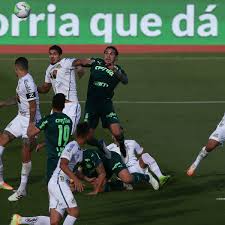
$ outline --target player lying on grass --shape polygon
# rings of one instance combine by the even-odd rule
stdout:
[[[47,154],[47,169],[46,173],[47,183],[51,177],[56,167],[61,154],[67,144],[68,144],[73,125],[71,120],[66,114],[62,113],[65,105],[65,94],[59,93],[53,97],[52,102],[52,114],[49,115],[40,120],[37,124],[29,127],[28,132],[28,137],[34,137],[42,131],[44,131]]]
[[[67,211],[67,215],[62,225],[73,225],[77,219],[79,215],[79,209],[73,194],[70,188],[70,181],[71,179],[74,186],[75,191],[79,192],[83,191],[84,187],[77,176],[72,172],[75,166],[82,161],[83,157],[83,151],[80,146],[84,145],[89,137],[90,133],[89,127],[87,123],[81,123],[77,125],[76,136],[76,141],[73,141],[66,145],[66,146],[62,153],[56,169],[55,170],[48,184],[49,200],[50,218],[46,216],[28,217],[21,217],[20,215],[16,214],[13,215],[10,225],[26,224],[35,225],[58,225],[63,217],[66,210]]]
[[[225,114],[222,119],[217,126],[217,128],[212,132],[206,145],[202,148],[197,157],[190,167],[188,168],[187,173],[188,176],[193,176],[196,170],[200,163],[208,154],[219,146],[223,144],[225,140]]]
[[[112,134],[116,138],[118,142],[120,147],[121,153],[125,156],[124,136],[122,131],[120,128],[120,123],[117,115],[114,109],[112,99],[114,94],[114,90],[120,82],[125,85],[128,83],[128,78],[124,70],[118,65],[116,63],[119,53],[117,49],[113,46],[108,46],[104,51],[104,55],[103,59],[101,58],[79,59],[73,62],[73,66],[83,66],[90,67],[90,77],[89,79],[87,97],[85,107],[85,113],[84,120],[88,122],[91,128],[93,138],[89,140],[89,144],[102,148],[102,146],[97,139],[94,138],[94,134],[95,130],[98,125],[100,118],[102,123],[103,128],[108,128]]]
[[[123,161],[126,165],[130,173],[138,173],[149,174],[148,169],[156,175],[159,181],[160,185],[161,186],[162,186],[169,180],[170,176],[171,175],[166,176],[162,174],[160,169],[157,163],[153,157],[148,153],[144,153],[144,149],[134,140],[125,140],[126,156],[125,158],[122,156]],[[111,151],[118,152],[116,153],[120,154],[120,152],[117,141],[113,136],[113,141],[115,142],[107,146],[107,149]],[[136,159],[138,155],[139,159]]]
[[[83,179],[93,184],[94,188],[93,192],[89,193],[90,195],[94,195],[100,192],[104,191],[104,187],[107,182],[113,175],[113,174],[117,176],[123,183],[128,184],[136,184],[143,183],[148,184],[150,183],[155,190],[159,190],[159,185],[157,180],[150,174],[145,174],[141,171],[130,173],[126,166],[123,162],[121,156],[115,152],[111,152],[111,158],[107,159],[102,152],[98,152],[92,149],[88,149],[83,152],[83,160],[80,165],[81,170],[78,170],[78,176]]]
[[[16,201],[26,195],[26,188],[28,180],[29,175],[31,170],[31,150],[34,139],[29,139],[27,135],[27,128],[42,118],[41,117],[39,109],[39,99],[38,95],[37,88],[32,77],[28,71],[28,61],[25,57],[21,57],[16,59],[15,64],[15,69],[16,75],[18,79],[18,84],[16,90],[16,96],[4,101],[0,101],[0,107],[15,105],[17,102],[18,108],[18,114],[7,126],[2,134],[0,134],[0,189],[10,190],[14,189],[12,187],[4,182],[3,175],[3,170],[2,155],[6,145],[16,138],[22,138],[22,160],[21,181],[20,185],[16,192],[7,199],[10,201]]]

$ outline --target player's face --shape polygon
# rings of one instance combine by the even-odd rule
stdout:
[[[15,67],[15,71],[17,78],[18,76],[19,71],[20,71],[18,66],[16,64]]]
[[[104,60],[107,65],[111,65],[114,64],[115,60],[116,62],[116,57],[117,57],[114,50],[110,48],[109,48],[105,50],[104,53]]]
[[[61,56],[56,50],[51,50],[50,49],[49,54],[50,63],[53,64],[57,63],[59,60],[60,62]]]

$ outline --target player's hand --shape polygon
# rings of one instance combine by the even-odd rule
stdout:
[[[93,183],[96,179],[96,177],[90,178],[85,176],[84,179],[86,181],[90,183]]]
[[[74,184],[74,190],[78,192],[82,192],[84,190],[84,186],[78,178],[76,178],[73,180]]]
[[[36,149],[36,152],[39,152],[45,145],[45,143],[39,143],[41,144],[37,144],[35,151]]]

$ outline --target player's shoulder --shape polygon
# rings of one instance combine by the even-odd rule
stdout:
[[[62,58],[60,62],[60,63],[62,67],[65,66],[72,66],[72,63],[75,59],[76,61],[76,58],[72,58],[66,57],[67,58]]]
[[[100,65],[104,64],[104,60],[101,58],[96,58],[92,57],[94,58],[90,58],[94,60],[94,64],[96,65]]]
[[[133,145],[137,144],[137,141],[130,139],[131,140],[127,140],[123,141],[126,143],[124,144]]]
[[[80,149],[78,144],[75,140],[70,142],[66,145],[65,149],[69,152],[72,151],[76,151]]]
[[[108,145],[107,148],[108,149],[111,151],[113,149],[117,147],[117,145],[113,143],[112,143]]]

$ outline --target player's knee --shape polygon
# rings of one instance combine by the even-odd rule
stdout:
[[[50,223],[52,224],[50,225],[58,225],[59,223],[60,222],[56,219],[51,219]]]
[[[80,211],[78,207],[74,208],[72,208],[68,209],[68,213],[69,215],[74,217],[77,218],[80,216]]]
[[[0,144],[1,146],[5,146],[10,140],[10,139],[9,135],[5,133],[1,133],[0,136]]]
[[[207,144],[205,149],[206,149],[207,152],[209,152],[213,150],[218,146],[221,144],[217,141],[215,140],[209,140]]]
[[[130,174],[126,176],[125,175],[122,181],[125,183],[129,184],[133,182],[133,176]]]

